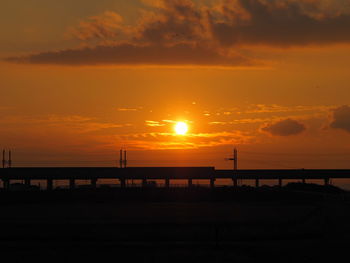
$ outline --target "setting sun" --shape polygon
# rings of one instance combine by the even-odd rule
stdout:
[[[185,135],[188,131],[188,125],[186,123],[182,122],[177,122],[174,128],[176,133],[176,134],[181,135]]]

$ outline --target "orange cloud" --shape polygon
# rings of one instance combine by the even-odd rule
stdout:
[[[56,51],[43,52],[22,57],[17,56],[5,59],[9,61],[22,63],[43,64],[76,65],[156,65],[160,66],[169,65],[194,65],[228,67],[235,67],[264,65],[255,59],[242,54],[240,47],[253,48],[258,45],[263,45],[275,47],[283,47],[313,45],[325,45],[350,42],[348,31],[350,24],[350,10],[341,5],[341,1],[316,1],[304,0],[300,1],[290,0],[237,0],[215,1],[213,5],[196,4],[193,0],[160,0],[156,1],[146,1],[151,3],[151,9],[143,10],[142,15],[136,25],[126,25],[119,14],[108,11],[98,16],[92,16],[81,22],[75,27],[70,28],[69,32],[89,46],[84,48],[74,48]]]
[[[268,124],[260,129],[263,130],[261,131],[267,132],[273,135],[278,136],[287,136],[296,135],[301,133],[306,130],[306,129],[305,125],[295,120],[291,119],[287,119],[285,120],[281,120],[274,123]]]
[[[333,119],[330,125],[331,128],[337,129],[341,129],[345,131],[350,132],[350,106],[346,105],[344,105],[333,110]]]

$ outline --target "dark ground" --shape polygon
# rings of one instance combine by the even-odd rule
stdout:
[[[48,192],[35,191],[19,192],[0,192],[0,254],[4,262],[24,262],[33,260],[43,262],[84,261],[107,262],[111,261],[122,262],[261,262],[265,260],[277,262],[345,262],[349,260],[350,228],[350,194],[336,188],[311,185],[291,184],[282,189],[265,187],[258,189],[243,187],[238,189],[224,188],[213,190],[204,188],[184,189],[129,189],[63,190]]]

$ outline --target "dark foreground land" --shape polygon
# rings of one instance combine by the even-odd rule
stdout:
[[[35,261],[44,262],[83,261],[106,262],[260,262],[264,260],[278,262],[337,262],[349,260],[350,230],[350,194],[333,187],[295,184],[280,188],[220,188],[213,190],[203,188],[183,189],[95,189],[60,190],[49,192],[34,191],[20,192],[0,192],[0,253],[2,262],[20,262]]]

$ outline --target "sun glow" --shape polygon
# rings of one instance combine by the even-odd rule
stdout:
[[[186,123],[182,122],[177,122],[174,128],[175,131],[177,135],[185,135],[188,131],[188,125]]]

